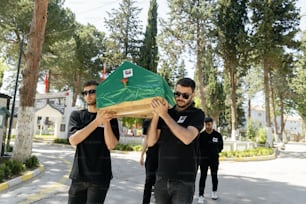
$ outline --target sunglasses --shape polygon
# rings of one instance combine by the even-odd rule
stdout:
[[[191,94],[184,93],[178,92],[174,92],[174,96],[178,98],[178,97],[182,96],[183,98],[187,100],[190,96]]]
[[[87,94],[91,95],[96,93],[96,90],[92,89],[91,90],[87,90],[82,92],[81,94],[84,96],[89,95]]]

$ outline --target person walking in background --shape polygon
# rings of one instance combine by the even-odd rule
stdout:
[[[110,156],[110,150],[114,148],[117,144],[119,139],[119,131],[117,118],[115,120],[110,112],[96,110],[96,88],[98,84],[96,81],[89,81],[84,84],[82,94],[87,105],[87,109],[78,111],[74,111],[71,113],[68,127],[68,136],[70,144],[77,147],[76,148],[73,165],[70,175],[70,179],[72,180],[69,191],[68,204],[103,204],[109,188],[112,177],[111,161]]]
[[[223,148],[223,139],[220,133],[213,129],[213,121],[211,117],[207,117],[204,124],[206,129],[202,132],[201,132],[199,137],[200,157],[200,169],[201,175],[200,173],[199,188],[199,196],[198,203],[204,203],[204,196],[205,184],[207,176],[208,166],[210,169],[212,180],[212,191],[211,198],[215,200],[218,199],[217,191],[218,187],[218,177],[217,172],[218,174],[219,160],[219,154]]]
[[[202,110],[194,107],[193,99],[195,95],[195,82],[189,78],[183,78],[177,82],[174,93],[176,104],[173,108],[169,109],[167,102],[163,102],[158,99],[153,99],[151,105],[153,109],[153,115],[151,124],[148,130],[148,145],[152,146],[158,143],[158,166],[155,187],[155,198],[157,204],[192,204],[195,187],[195,181],[197,170],[197,154],[198,144],[197,137],[202,129],[204,124],[204,120],[205,116]]]
[[[142,124],[144,139],[143,143],[143,147],[141,153],[140,163],[143,167],[145,164],[146,176],[143,195],[143,204],[149,204],[151,199],[152,192],[154,192],[154,187],[153,189],[156,179],[156,172],[158,165],[158,146],[157,142],[154,146],[148,147],[147,138],[147,131],[150,124],[151,119],[145,119]],[[144,156],[146,152],[146,156],[144,160],[144,157]]]

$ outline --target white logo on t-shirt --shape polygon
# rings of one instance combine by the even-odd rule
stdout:
[[[180,117],[177,122],[178,123],[182,123],[186,120],[187,116],[180,116]]]
[[[218,138],[213,137],[212,140],[213,142],[217,143],[218,142]]]

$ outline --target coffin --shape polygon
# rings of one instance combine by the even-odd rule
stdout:
[[[108,78],[98,85],[96,94],[97,98],[97,108],[114,112],[117,117],[124,117],[147,118],[152,117],[152,113],[151,102],[153,98],[159,98],[161,101],[168,102],[170,108],[175,104],[173,92],[165,81],[161,76],[135,64],[126,61],[120,65]]]

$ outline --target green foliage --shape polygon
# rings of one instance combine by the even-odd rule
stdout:
[[[39,166],[39,162],[38,158],[34,155],[30,157],[31,158],[26,159],[25,164],[26,167],[31,169],[32,168],[37,167]]]
[[[266,129],[264,128],[262,128],[258,130],[257,135],[257,139],[256,137],[257,143],[261,144],[265,144],[267,139]]]
[[[151,71],[156,73],[157,71],[158,57],[158,48],[156,39],[157,35],[157,1],[155,0],[151,0],[150,5],[150,7],[148,13],[148,22],[145,33],[145,36],[142,47],[140,49],[139,65],[144,67]]]
[[[133,146],[128,144],[124,144],[118,143],[114,149],[114,150],[127,151],[133,151]]]
[[[128,144],[124,144],[118,143],[114,149],[114,150],[127,151],[141,151],[143,147],[141,146],[143,145],[136,145]]]
[[[118,10],[113,8],[111,12],[107,12],[108,18],[104,19],[106,26],[110,33],[107,45],[107,52],[104,53],[102,59],[105,65],[110,66],[108,67],[113,68],[121,64],[123,60],[127,60],[131,61],[136,62],[139,57],[139,52],[141,40],[140,39],[142,32],[141,19],[140,21],[139,16],[141,9],[135,6],[136,2],[135,0],[121,0]]]
[[[22,162],[15,160],[11,160],[11,159],[7,161],[6,164],[8,168],[9,168],[12,175],[17,175],[21,173],[25,168],[24,164]]]
[[[18,175],[23,171],[25,170],[25,165],[21,162],[16,160],[10,159],[8,160],[4,160],[0,165],[0,182],[3,181],[3,180],[13,176]]]
[[[9,152],[13,152],[13,146],[12,145],[8,145],[7,147],[6,145],[6,151]]]
[[[256,137],[257,128],[256,127],[253,123],[252,120],[248,120],[246,130],[246,135],[245,133],[246,138],[251,139],[249,140],[255,141]]]
[[[140,126],[141,126],[143,119],[139,118],[135,118],[126,117],[122,118],[122,125],[130,129],[131,128],[137,126],[135,127]]]
[[[290,87],[293,93],[292,92],[293,97],[292,98],[294,105],[294,107],[302,118],[304,122],[305,125],[306,123],[306,110],[305,106],[306,102],[306,82],[305,84],[306,78],[306,31],[304,31],[301,43],[301,55],[300,53],[298,57],[299,59],[297,65],[294,69],[294,77],[291,82]]]
[[[54,143],[63,144],[70,144],[69,139],[65,139],[57,138],[55,140],[54,138]]]
[[[227,91],[224,92],[227,93],[227,104],[229,108],[230,106],[231,129],[237,129],[239,124],[239,119],[241,122],[245,114],[241,114],[242,110],[241,105],[242,107],[243,95],[239,93],[239,89],[242,85],[240,79],[244,76],[248,67],[247,62],[248,51],[250,50],[250,44],[248,39],[247,30],[246,26],[248,22],[247,11],[247,0],[242,0],[232,1],[220,0],[219,3],[218,12],[216,22],[218,37],[218,51],[222,59],[224,64],[225,80],[228,87],[226,87]]]
[[[242,151],[222,151],[220,154],[221,157],[229,158],[238,157],[236,158],[247,157],[264,156],[270,155],[274,152],[272,148],[262,147],[256,147],[258,148],[244,150]]]
[[[290,47],[292,53],[297,50],[299,44],[296,40],[296,35],[300,29],[298,27],[300,18],[299,14],[299,10],[295,5],[297,0],[277,0],[273,1],[267,0],[251,0],[249,5],[250,13],[252,13],[251,22],[253,31],[251,35],[251,40],[253,44],[252,58],[254,63],[260,62],[264,75],[263,79],[265,99],[266,123],[271,124],[270,109],[270,92],[273,87],[271,77],[273,80],[273,69],[282,69],[289,67],[290,58],[286,57],[285,54]],[[284,83],[284,89],[287,85],[283,81],[286,77],[283,73],[281,80],[277,76],[275,81]],[[272,98],[272,103],[275,101]],[[284,91],[287,92],[286,88]]]

